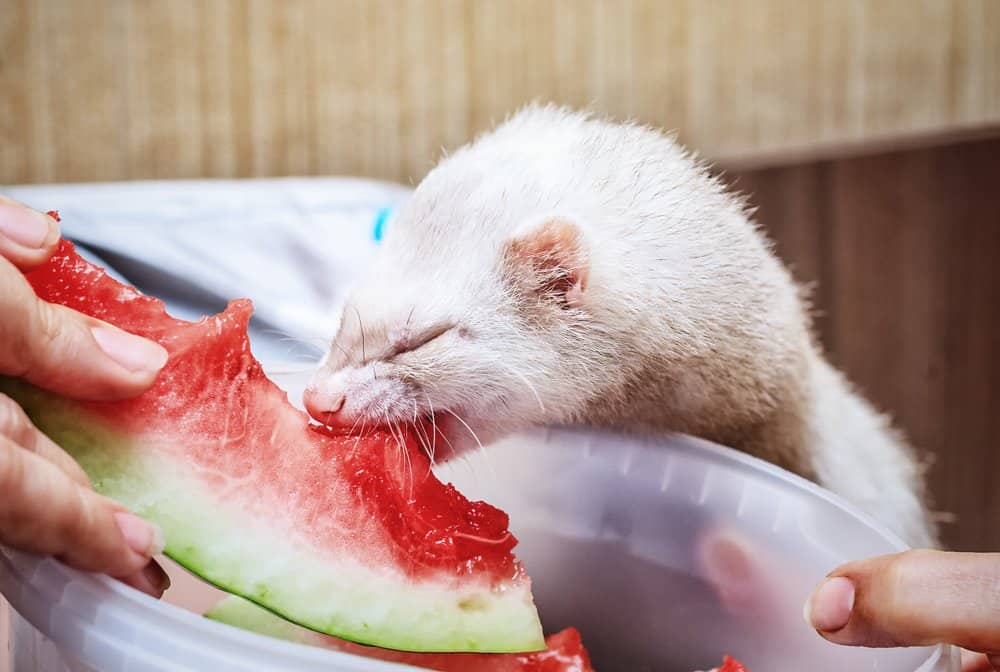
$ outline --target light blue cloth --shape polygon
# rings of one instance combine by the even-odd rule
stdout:
[[[261,180],[145,182],[0,187],[0,192],[43,211],[59,210],[64,235],[82,246],[83,251],[141,290],[164,299],[173,315],[189,320],[220,311],[231,298],[248,297],[254,301],[256,311],[251,326],[251,341],[257,358],[267,362],[291,362],[317,359],[333,332],[345,292],[367,263],[376,248],[391,212],[408,196],[409,190],[392,184],[346,178],[265,179]]]

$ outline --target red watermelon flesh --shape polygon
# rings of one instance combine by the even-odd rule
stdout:
[[[730,656],[726,655],[722,667],[718,668],[716,672],[747,672],[746,668],[738,661]]]
[[[60,398],[13,379],[0,379],[0,389],[20,402],[38,426],[78,459],[98,489],[160,525],[167,535],[166,554],[204,578],[313,630],[372,645],[414,651],[531,651],[544,645],[528,579],[510,550],[518,543],[508,530],[507,514],[483,502],[471,502],[432,475],[427,457],[410,434],[373,432],[360,436],[334,435],[313,425],[266,376],[251,352],[246,329],[253,308],[248,300],[234,300],[223,313],[191,323],[168,316],[162,302],[121,284],[77,255],[70,243],[64,242],[50,262],[25,276],[42,299],[69,307],[161,343],[171,356],[152,389],[136,398],[117,402],[79,402]]]
[[[725,654],[722,666],[713,669],[708,672],[747,672],[747,669],[738,661],[734,658]]]
[[[230,597],[223,600],[205,615],[211,619],[265,635],[345,653],[442,672],[594,672],[587,652],[583,645],[580,634],[575,628],[568,628],[545,639],[547,650],[520,654],[418,653],[393,651],[360,645],[316,633],[294,625],[241,598]]]

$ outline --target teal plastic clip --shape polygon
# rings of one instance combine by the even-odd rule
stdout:
[[[384,207],[378,211],[374,223],[372,234],[373,240],[377,243],[381,242],[383,237],[386,224],[392,211],[392,207]]]

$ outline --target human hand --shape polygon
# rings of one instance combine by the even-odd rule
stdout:
[[[54,555],[73,568],[106,573],[157,597],[169,585],[165,572],[150,559],[164,548],[161,531],[93,490],[86,475],[73,459],[33,426],[19,405],[0,393],[0,522],[0,543],[31,552]],[[18,377],[53,392],[80,399],[107,400],[136,396],[151,385],[168,356],[162,346],[61,306],[39,300],[21,273],[45,262],[55,250],[60,236],[57,220],[0,196],[0,374]]]
[[[827,640],[844,645],[881,647],[914,646],[947,643],[984,655],[963,656],[963,672],[1000,670],[1000,553],[955,553],[925,550],[915,550],[849,563],[837,568],[818,587],[806,604],[806,620]]]

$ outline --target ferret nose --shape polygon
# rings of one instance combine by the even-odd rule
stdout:
[[[334,426],[338,424],[339,415],[346,401],[346,395],[342,393],[327,393],[310,386],[304,391],[303,398],[304,406],[311,417],[324,424]]]

